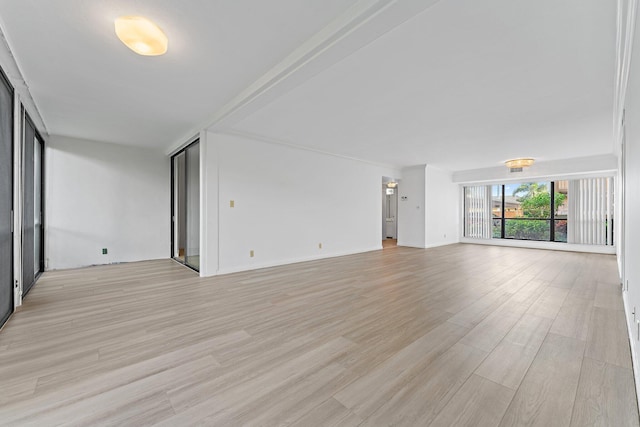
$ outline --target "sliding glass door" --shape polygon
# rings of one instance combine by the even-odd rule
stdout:
[[[43,142],[29,116],[25,114],[25,120],[23,140],[23,180],[24,186],[22,234],[23,244],[22,258],[23,262],[23,297],[27,294],[34,284],[38,276],[43,269],[43,258],[42,195],[42,188]]]
[[[196,141],[172,157],[172,257],[178,261],[198,271],[200,263],[200,225],[200,194],[199,181],[200,161],[199,142]]]
[[[4,324],[13,311],[14,305],[13,276],[13,236],[12,232],[13,182],[13,92],[11,86],[0,72],[0,327]]]
[[[44,142],[36,132],[36,137],[33,142],[34,146],[34,235],[34,276],[36,277],[44,271],[44,202],[43,204],[44,196],[43,188],[44,180]]]

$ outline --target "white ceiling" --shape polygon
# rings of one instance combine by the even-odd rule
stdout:
[[[187,0],[120,0],[98,1],[74,0],[0,0],[0,17],[2,28],[45,123],[49,133],[131,145],[167,147],[267,71],[292,50],[321,29],[357,0],[331,0],[311,1],[289,0]],[[143,15],[155,21],[169,37],[169,53],[159,57],[141,57],[129,50],[115,36],[113,20],[120,15]]]
[[[615,2],[598,0],[540,0],[533,2],[506,0],[274,0],[180,1],[162,0],[93,2],[79,1],[0,0],[1,25],[50,134],[168,149],[203,126],[396,166],[426,163],[456,171],[497,165],[509,157],[526,156],[547,160],[613,153],[612,126],[615,38]],[[153,58],[135,56],[113,34],[113,18],[126,14],[142,14],[156,21],[169,36],[169,54]]]

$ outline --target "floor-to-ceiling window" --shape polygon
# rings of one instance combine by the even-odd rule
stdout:
[[[200,159],[199,142],[195,141],[172,157],[172,257],[178,261],[198,271],[200,264],[200,181],[199,175],[200,167]]]
[[[0,72],[0,326],[4,324],[14,309],[13,272],[13,236],[12,232],[13,214],[13,134],[13,90],[3,73]]]
[[[613,245],[613,177],[596,177],[570,180],[546,180],[488,185],[468,186],[464,188],[465,201],[464,208],[464,236],[472,238],[528,240],[600,245]]]

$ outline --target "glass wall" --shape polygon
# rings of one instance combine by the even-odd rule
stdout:
[[[473,223],[476,229],[482,229],[484,224],[491,225],[491,238],[558,242],[584,244],[613,245],[613,177],[553,181],[535,181],[482,186],[465,187],[465,224]],[[464,237],[487,238],[483,233],[473,233],[474,229],[466,227]],[[487,204],[491,204],[491,214],[477,208]],[[483,202],[484,194],[488,194]]]

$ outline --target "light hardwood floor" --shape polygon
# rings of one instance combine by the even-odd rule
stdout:
[[[281,425],[556,426],[638,426],[638,415],[621,297],[614,256],[458,244],[429,250],[400,248],[203,279],[173,261],[163,260],[45,273],[22,306],[0,333],[0,423],[4,425]]]

